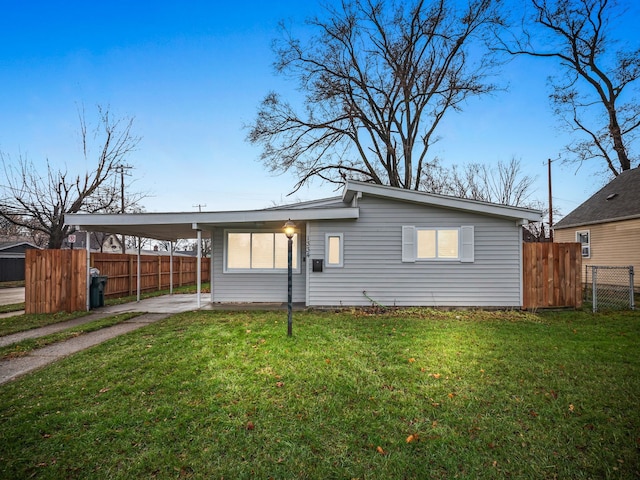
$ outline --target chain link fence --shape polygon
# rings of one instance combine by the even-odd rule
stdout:
[[[635,309],[634,290],[634,270],[633,266],[603,266],[585,265],[584,304],[592,304],[593,313],[602,309],[609,310],[616,310]]]

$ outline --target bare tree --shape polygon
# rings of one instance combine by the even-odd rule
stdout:
[[[0,217],[14,224],[45,235],[48,239],[48,248],[60,248],[65,237],[71,232],[69,226],[64,225],[64,214],[69,213],[85,212],[90,213],[107,211],[120,200],[119,190],[111,186],[116,168],[137,146],[140,139],[132,134],[133,118],[112,119],[109,110],[98,107],[98,123],[95,129],[89,129],[83,108],[79,110],[80,130],[83,156],[86,163],[95,165],[94,170],[81,174],[69,174],[66,169],[58,170],[47,160],[43,174],[26,155],[21,155],[14,164],[9,156],[0,151],[0,158],[5,173],[6,183],[0,186]],[[95,148],[95,160],[90,160],[94,153]]]
[[[337,6],[327,6],[325,18],[313,18],[307,22],[316,35],[304,41],[294,37],[282,25],[283,39],[274,44],[277,72],[295,79],[304,95],[304,113],[298,113],[291,104],[275,93],[268,94],[259,107],[257,117],[250,127],[247,140],[262,147],[261,159],[272,172],[294,171],[299,178],[294,192],[314,176],[339,184],[347,177],[408,189],[419,189],[429,148],[438,139],[436,130],[447,111],[461,109],[465,100],[494,91],[496,86],[486,81],[497,63],[481,43],[487,40],[490,27],[502,21],[495,0],[471,0],[464,6],[453,0],[413,0],[408,2],[376,0],[344,0]]]
[[[615,29],[610,22],[615,17],[624,13],[613,0],[531,0],[534,14],[524,20],[524,32],[521,37],[512,41],[503,40],[503,46],[510,54],[525,55],[553,60],[561,67],[561,71],[549,81],[553,90],[550,96],[556,114],[560,116],[569,130],[575,133],[573,142],[567,146],[568,160],[581,164],[589,160],[603,161],[606,169],[615,175],[631,168],[632,162],[638,159],[631,154],[640,127],[640,105],[636,96],[640,74],[640,47],[617,43],[613,37]]]
[[[495,165],[490,166],[479,163],[471,163],[460,166],[455,165],[450,169],[442,168],[437,161],[429,166],[421,184],[421,189],[433,193],[441,194],[511,206],[532,207],[531,189],[536,179],[528,175],[523,175],[520,160],[513,158],[507,163],[500,161]]]

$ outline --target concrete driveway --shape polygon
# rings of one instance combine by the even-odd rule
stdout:
[[[21,303],[25,302],[25,287],[16,287],[14,288],[0,288],[0,305],[7,305]]]

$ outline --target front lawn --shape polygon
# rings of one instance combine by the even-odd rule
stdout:
[[[640,443],[640,313],[597,314],[570,312],[535,315],[516,312],[441,312],[414,310],[394,314],[368,315],[360,311],[294,313],[294,338],[286,337],[286,312],[194,312],[182,314],[123,336],[0,387],[0,478],[278,478],[441,479],[456,478],[638,478]]]

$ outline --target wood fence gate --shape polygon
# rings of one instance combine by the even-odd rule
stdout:
[[[528,309],[560,307],[569,307],[580,308],[582,304],[582,266],[581,245],[577,243],[523,243],[523,308]]]
[[[25,256],[25,313],[56,313],[62,311],[72,312],[86,310],[87,297],[86,262],[86,250],[48,250],[28,249]]]

